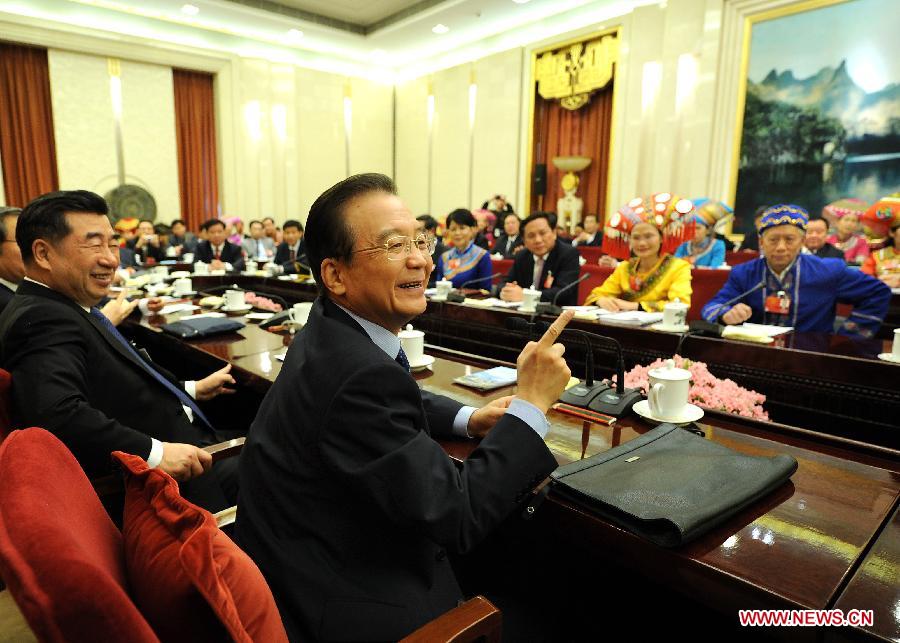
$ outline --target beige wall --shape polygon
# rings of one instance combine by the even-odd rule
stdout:
[[[430,170],[428,116],[427,109],[429,82],[428,78],[420,78],[397,85],[396,91],[396,153],[395,157],[396,171],[395,180],[398,186],[399,194],[408,206],[416,215],[431,212],[429,201],[429,185],[428,181]]]
[[[61,189],[88,189],[103,194],[117,186],[118,178],[114,122],[108,66],[106,57],[49,49],[48,55],[58,171]],[[126,182],[142,186],[152,194],[157,204],[157,220],[166,222],[180,216],[172,75],[170,67],[126,61],[122,61],[120,74],[122,91],[122,129]]]
[[[467,64],[441,71],[428,78],[421,78],[399,85],[397,89],[397,179],[401,193],[415,213],[428,212],[440,220],[457,207],[475,208],[498,191],[512,198],[517,192],[521,95],[522,50],[518,48]],[[429,158],[429,134],[427,112],[429,84],[434,97],[431,154]],[[470,123],[470,85],[473,81],[476,86],[474,121]]]
[[[281,222],[288,218],[306,219],[309,208],[320,193],[350,173],[367,172],[392,173],[392,87],[360,79],[350,80],[340,76],[262,60],[245,59],[238,62],[235,85],[238,89],[231,107],[235,113],[233,131],[223,130],[220,135],[237,169],[231,198],[225,199],[226,213],[249,219],[270,216]],[[351,99],[351,128],[348,160],[344,113],[345,94]]]

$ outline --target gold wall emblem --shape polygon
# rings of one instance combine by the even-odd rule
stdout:
[[[535,75],[538,85],[538,93],[542,98],[550,100],[559,99],[561,107],[571,110],[576,110],[589,102],[592,93],[606,86],[613,78],[614,65],[617,61],[619,41],[615,33],[590,41],[577,43],[543,54],[537,58],[535,66]]]

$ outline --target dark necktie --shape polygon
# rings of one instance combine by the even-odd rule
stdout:
[[[221,255],[220,251],[220,247],[216,247],[215,250],[214,258],[219,261],[221,257],[219,256]]]
[[[97,319],[109,333],[133,355],[144,369],[161,384],[178,398],[182,405],[186,406],[192,410],[195,419],[202,421],[208,428],[213,429],[211,424],[190,396],[149,365],[103,313],[97,308],[92,306],[90,314]]]
[[[396,361],[409,373],[411,372],[410,365],[407,357],[405,353],[401,347],[397,356]]]
[[[290,248],[289,260],[292,262],[296,262],[296,252],[294,248]]]

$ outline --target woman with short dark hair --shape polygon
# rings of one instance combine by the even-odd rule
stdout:
[[[447,231],[445,241],[449,241],[449,249],[440,256],[435,271],[438,279],[451,280],[455,289],[472,280],[483,280],[471,284],[475,288],[490,288],[490,277],[492,273],[492,266],[489,254],[486,250],[474,244],[478,224],[471,212],[465,209],[457,209],[449,214],[446,221]]]

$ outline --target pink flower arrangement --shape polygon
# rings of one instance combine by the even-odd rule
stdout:
[[[689,395],[690,403],[713,410],[722,411],[760,420],[767,421],[769,416],[762,406],[766,399],[764,395],[740,386],[730,379],[719,379],[710,373],[705,363],[697,362],[675,355],[674,360],[677,367],[690,371],[692,379]],[[646,366],[636,366],[625,374],[625,387],[641,388],[646,396],[648,388],[648,371],[665,366],[665,360],[659,359]]]
[[[247,291],[245,294],[245,300],[246,304],[250,305],[263,310],[278,312],[282,311],[282,306],[268,298],[260,296],[255,293]]]

